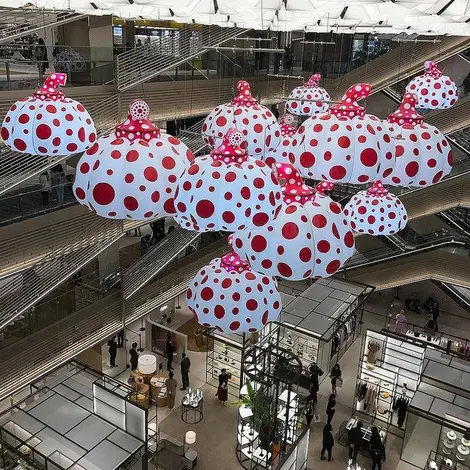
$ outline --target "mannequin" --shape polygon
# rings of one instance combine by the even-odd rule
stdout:
[[[380,350],[380,345],[378,342],[374,341],[369,341],[368,345],[367,362],[371,364],[375,364],[377,359],[378,353]]]
[[[401,309],[399,313],[396,315],[395,332],[399,334],[405,335],[407,331],[408,322],[406,317],[404,313],[404,309]]]

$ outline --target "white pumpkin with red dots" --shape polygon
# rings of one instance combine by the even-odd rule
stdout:
[[[405,93],[414,93],[417,97],[417,103],[416,108],[423,109],[447,109],[453,106],[458,99],[458,91],[455,82],[450,78],[442,74],[434,61],[425,61],[425,73],[415,78],[406,86]]]
[[[403,204],[397,197],[390,193],[385,189],[380,181],[376,181],[368,190],[361,191],[354,195],[344,208],[344,213],[350,223],[352,228],[355,232],[373,235],[391,235],[400,231],[406,226],[408,218],[406,209]]]
[[[280,127],[273,113],[267,108],[259,104],[251,94],[250,84],[242,79],[237,84],[237,88],[240,94],[233,99],[231,103],[223,104],[214,108],[204,121],[202,128],[202,134],[204,141],[213,147],[220,146],[225,135],[230,128],[236,128],[244,134],[246,150],[249,156],[263,160],[274,150],[278,147],[281,137]]]
[[[288,159],[300,172],[302,176],[316,180],[338,183],[363,184],[385,176],[391,173],[395,165],[393,144],[386,125],[377,117],[366,113],[363,107],[358,105],[357,100],[367,97],[371,90],[371,84],[358,84],[349,88],[342,99],[342,103],[331,107],[328,113],[314,115],[302,124],[293,137]]]
[[[307,82],[291,91],[286,102],[286,111],[292,114],[300,116],[311,116],[318,113],[323,113],[327,111],[329,107],[330,96],[324,88],[319,86],[321,78],[321,74],[313,74]]]
[[[222,145],[212,151],[211,155],[197,158],[181,177],[175,199],[176,214],[175,219],[180,226],[190,230],[203,231],[234,231],[263,226],[272,220],[282,205],[281,190],[276,178],[269,167],[262,161],[248,157],[243,147],[244,135],[236,129],[230,129],[224,138]]]
[[[382,183],[396,186],[413,187],[423,187],[437,183],[452,171],[453,160],[452,149],[446,138],[436,127],[423,122],[423,117],[416,112],[416,94],[406,93],[398,110],[388,116],[388,120],[395,145],[396,165],[392,172],[384,179]]]
[[[97,138],[94,124],[88,112],[79,102],[64,96],[63,92],[58,90],[58,86],[65,86],[67,74],[55,73],[48,77],[41,88],[30,97],[19,100],[12,105],[6,115],[1,128],[1,136],[5,144],[14,151],[33,155],[58,156],[65,156],[85,151],[93,145]]]
[[[174,198],[179,178],[194,158],[192,152],[177,138],[160,132],[159,128],[149,121],[149,106],[142,100],[136,100],[130,104],[128,120],[116,127],[113,133],[103,137],[81,157],[77,166],[73,191],[78,202],[106,218],[118,219],[141,220],[175,215]]]
[[[252,333],[261,329],[270,322],[277,319],[281,310],[281,297],[275,279],[251,270],[249,264],[241,260],[236,253],[232,252],[220,258],[215,259],[208,265],[203,267],[189,283],[186,296],[188,306],[197,322],[202,326],[215,328],[218,332],[237,333]]]
[[[233,248],[241,258],[247,260],[254,270],[270,276],[278,276],[291,280],[300,280],[310,278],[328,277],[337,272],[354,253],[354,236],[340,205],[324,194],[325,190],[331,190],[333,185],[321,182],[316,191],[304,184],[298,172],[291,164],[275,164],[279,181],[283,184],[284,204],[276,219],[261,229],[238,231],[233,234]]]
[[[294,124],[295,119],[292,114],[286,113],[279,120],[281,131],[281,140],[279,146],[265,158],[265,163],[270,167],[277,162],[279,163],[288,161],[288,155],[292,140],[293,136],[297,130]]]

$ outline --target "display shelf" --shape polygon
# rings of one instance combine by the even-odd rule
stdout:
[[[253,451],[249,448],[245,448],[240,451],[244,454],[247,458],[255,461],[259,465],[268,468],[272,467],[267,463],[271,457],[271,453],[264,450],[257,446]]]
[[[239,414],[242,419],[245,420],[253,416],[253,413],[251,409],[245,405],[241,405],[239,408]]]
[[[284,390],[279,397],[279,400],[283,402],[287,402],[290,395],[290,402],[297,399],[297,394],[291,391],[289,395],[289,390]]]
[[[217,335],[208,335],[208,350],[206,362],[206,370],[207,378],[217,379],[222,369],[226,369],[231,376],[230,383],[240,387],[241,354],[242,355],[241,347],[242,346],[228,338],[220,337]]]

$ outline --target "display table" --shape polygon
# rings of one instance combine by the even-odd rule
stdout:
[[[168,377],[162,374],[158,374],[153,376],[150,380],[150,395],[151,399],[155,402],[157,407],[166,407],[168,403],[168,397],[166,392],[165,381]]]
[[[203,392],[199,389],[189,391],[189,393],[184,396],[181,403],[182,405],[181,417],[184,422],[190,424],[195,424],[199,422],[203,419]]]
[[[377,425],[365,422],[363,419],[358,419],[357,417],[353,417],[346,421],[342,422],[339,428],[336,439],[339,444],[343,446],[348,446],[348,441],[349,431],[356,426],[358,420],[363,421],[362,433],[362,437],[363,441],[362,446],[360,453],[367,456],[370,456],[369,448],[370,446],[371,430],[373,426],[377,427],[383,444],[387,443],[386,442],[386,432],[384,429]]]

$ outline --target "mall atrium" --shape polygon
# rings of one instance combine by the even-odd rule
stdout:
[[[117,0],[107,3],[79,0],[0,0],[0,470],[383,470],[470,470],[470,7],[467,0],[388,1],[374,0]]]

